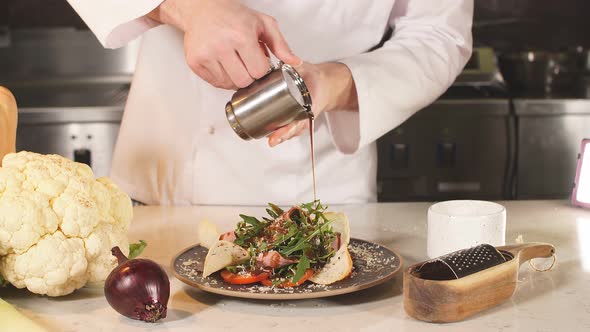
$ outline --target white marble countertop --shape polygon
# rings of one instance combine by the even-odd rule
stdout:
[[[517,290],[509,301],[462,322],[449,324],[430,324],[414,320],[404,312],[402,298],[402,277],[401,273],[392,281],[361,292],[322,299],[295,301],[257,301],[230,298],[206,293],[186,286],[172,276],[169,268],[172,257],[182,249],[196,243],[196,225],[204,217],[220,225],[222,229],[231,228],[240,213],[262,216],[265,209],[257,207],[137,207],[130,235],[130,240],[144,239],[150,244],[143,255],[160,263],[167,269],[171,278],[171,295],[167,318],[159,323],[149,324],[124,318],[109,307],[100,288],[85,288],[63,298],[50,298],[32,295],[23,290],[10,290],[2,294],[3,298],[14,305],[26,315],[52,331],[206,331],[213,330],[262,331],[273,329],[280,331],[480,331],[590,331],[590,211],[570,207],[565,201],[512,201],[503,203],[507,209],[507,244],[513,244],[518,235],[522,235],[526,242],[548,242],[555,245],[559,264],[551,271],[542,273],[534,272],[527,263],[521,266]],[[406,266],[426,259],[426,218],[428,203],[382,203],[359,206],[337,206],[330,209],[347,212],[351,221],[353,236],[386,245],[402,255]]]

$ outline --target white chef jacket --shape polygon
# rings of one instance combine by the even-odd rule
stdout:
[[[105,47],[116,48],[143,34],[142,44],[113,159],[111,178],[137,200],[150,204],[174,205],[207,204],[261,205],[270,201],[286,205],[312,201],[313,195],[308,135],[293,139],[270,149],[266,140],[244,141],[233,132],[226,120],[224,106],[234,92],[212,87],[193,73],[185,62],[182,33],[173,27],[162,25],[144,16],[160,4],[162,0],[123,1],[119,0],[68,0]],[[376,201],[377,152],[375,140],[399,125],[417,111],[431,103],[447,89],[462,69],[471,54],[471,29],[474,0],[244,0],[247,6],[276,18],[283,33],[294,53],[307,62],[339,61],[347,65],[352,73],[358,94],[359,112],[333,112],[321,114],[315,121],[316,170],[318,197],[328,204]],[[393,36],[378,50],[366,52],[381,41],[388,26],[395,27]]]

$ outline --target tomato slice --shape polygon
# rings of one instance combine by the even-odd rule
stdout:
[[[259,282],[264,286],[273,286],[273,282],[270,279],[266,278],[268,279],[264,279]]]
[[[286,281],[281,283],[277,285],[275,285],[275,287],[282,288],[289,288],[296,287],[301,285],[310,278],[314,275],[315,271],[312,269],[307,269],[304,274],[298,282],[294,283],[291,281]],[[260,280],[261,284],[265,286],[273,286],[273,284],[272,280],[268,279],[262,279],[264,280]]]
[[[222,270],[220,274],[224,281],[231,284],[249,284],[258,282],[266,279],[267,280],[269,276],[269,273],[263,272],[258,274],[254,274],[250,272],[236,274],[231,272],[227,270]]]

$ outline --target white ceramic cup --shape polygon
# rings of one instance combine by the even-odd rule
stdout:
[[[495,246],[505,245],[506,213],[504,206],[493,202],[472,200],[455,200],[436,203],[429,207],[428,214],[427,255],[432,259],[452,252],[485,243]]]

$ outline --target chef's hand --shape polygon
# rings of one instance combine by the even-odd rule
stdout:
[[[288,64],[296,66],[301,64],[301,60],[293,54],[282,34],[275,19],[269,16],[251,9],[243,5],[237,0],[166,0],[147,16],[159,22],[172,25],[184,32],[184,43],[186,60],[190,68],[200,77],[215,87],[230,89],[245,87],[268,72],[270,65],[266,47],[280,60]]]
[[[316,64],[304,63],[296,68],[304,80],[311,95],[312,103],[312,110],[316,119],[321,112],[331,111],[358,111],[358,102],[356,89],[352,75],[347,66],[341,63],[328,63]],[[309,128],[309,120],[296,121],[275,131],[267,137],[269,146],[273,147],[285,141],[302,134]]]

